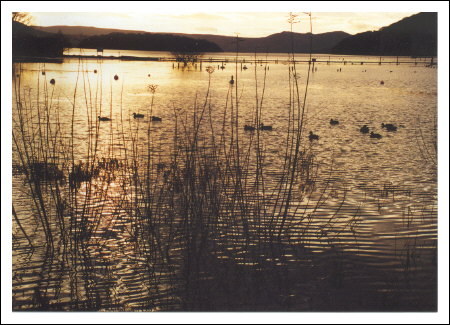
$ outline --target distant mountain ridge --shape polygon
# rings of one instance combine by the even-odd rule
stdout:
[[[218,52],[222,51],[218,45],[210,41],[201,39],[195,39],[183,36],[177,35],[153,33],[110,33],[110,34],[90,36],[80,41],[81,42],[77,45],[82,48],[102,48],[107,49],[130,50],[161,51],[166,51],[184,53]]]
[[[437,56],[437,13],[433,12],[423,12],[403,19],[388,26],[384,27],[377,31],[360,33],[346,38],[333,47],[332,52],[338,54],[349,54],[386,55],[413,56]]]
[[[12,24],[12,57],[59,57],[63,56],[64,47],[67,47],[68,43],[64,36],[59,33],[52,33],[34,29],[19,22],[13,21]]]
[[[296,53],[308,53],[311,49],[311,33],[293,33],[284,31],[264,37],[257,38],[239,37],[239,52],[253,53],[254,52],[263,53],[267,52],[272,53],[285,53],[294,51]],[[312,51],[316,53],[329,51],[333,46],[346,37],[351,35],[344,32],[337,31],[312,35]],[[236,37],[230,36],[209,35],[201,34],[184,34],[192,38],[205,39],[213,42],[221,47],[224,52],[235,52],[237,48],[236,45]]]
[[[300,33],[282,32],[259,38],[239,37],[239,52],[251,53],[255,52],[262,53],[268,52],[277,53],[286,53],[292,51],[292,42],[294,53],[306,53],[311,50],[315,53],[351,54],[366,55],[391,55],[414,56],[437,56],[437,13],[430,13],[424,12],[406,18],[376,31],[369,31],[352,35],[339,31],[317,34],[313,34],[311,47],[311,33]],[[95,48],[112,46],[117,50],[121,45],[113,40],[120,39],[120,43],[125,44],[127,35],[135,40],[152,39],[168,43],[164,38],[175,40],[177,36],[214,43],[224,52],[235,52],[237,48],[236,43],[236,37],[205,34],[163,33],[80,26],[34,26],[37,31],[63,34],[70,42],[72,47],[89,46]],[[128,44],[125,49],[147,49],[150,45],[138,44],[132,45]],[[152,50],[164,50],[165,46],[159,46],[153,43]],[[95,40],[102,42],[96,45]],[[130,35],[142,35],[138,37]],[[160,35],[155,37],[149,35]]]
[[[102,28],[86,26],[74,26],[58,25],[56,26],[31,26],[35,29],[46,32],[54,33],[58,33],[60,32],[64,34],[69,36],[80,35],[86,36],[104,35],[112,33],[149,33],[145,31],[135,30],[128,30],[108,28]]]
[[[112,33],[137,34],[150,34],[167,35],[182,36],[195,39],[209,41],[215,43],[225,52],[236,52],[236,37],[232,36],[228,36],[205,34],[165,33],[157,33],[133,30],[126,30],[80,26],[34,26],[35,29],[42,31],[56,33],[60,32],[68,37],[71,41],[74,47],[78,47],[81,42],[91,36],[95,36],[106,35]],[[264,37],[253,38],[247,37],[240,37],[239,48],[239,52],[263,52],[286,53],[292,51],[291,40],[291,33],[285,31]],[[313,35],[312,48],[313,52],[327,52],[340,41],[351,35],[345,32],[338,31]],[[294,51],[298,53],[306,53],[310,51],[310,33],[292,33],[294,41]]]

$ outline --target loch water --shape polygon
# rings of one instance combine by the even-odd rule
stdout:
[[[327,64],[328,55],[316,55],[320,61],[313,66],[303,62],[296,63],[294,76],[286,54],[238,54],[243,63],[233,63],[234,53],[204,54],[202,61],[186,67],[175,62],[121,60],[118,55],[168,58],[169,52],[110,51],[118,59],[66,59],[61,63],[15,63],[13,78],[13,243],[12,262],[13,284],[13,310],[85,310],[120,311],[197,310],[208,311],[435,311],[437,307],[437,69],[412,58],[384,58],[351,56],[331,57],[336,63]],[[297,88],[301,107],[305,100],[299,178],[288,209],[270,210],[277,203],[281,175],[286,172],[286,147],[292,122],[289,117]],[[223,152],[240,152],[239,171],[233,169],[237,162],[225,162],[219,169],[204,156],[226,137],[239,141],[240,147],[223,140]],[[244,125],[255,125],[255,106],[260,108],[259,122],[273,126],[271,131],[244,131]],[[96,166],[97,170],[84,179],[74,174],[74,166]],[[174,152],[200,151],[196,158],[179,163]],[[376,139],[359,131],[364,124],[383,137]],[[189,142],[199,120],[198,147]],[[62,176],[49,177],[48,166],[61,171]],[[388,131],[381,123],[397,125],[397,131]],[[254,150],[256,141],[263,159],[258,160]],[[236,182],[244,190],[241,194],[232,191]],[[309,141],[310,130],[320,139]],[[39,177],[39,168],[48,170],[44,177]],[[198,170],[188,166],[203,161]],[[111,121],[99,121],[98,116],[109,117]],[[143,118],[133,118],[133,113],[144,114]],[[161,121],[151,121],[151,116],[161,117]],[[330,119],[338,120],[339,124],[331,126]],[[196,172],[189,176],[182,174],[187,170]],[[296,58],[309,60],[305,54]]]

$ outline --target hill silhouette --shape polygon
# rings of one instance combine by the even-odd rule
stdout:
[[[81,36],[84,38],[91,36],[111,34],[112,33],[133,33],[138,34],[147,33],[146,31],[136,30],[128,30],[109,28],[102,28],[87,26],[75,26],[58,25],[54,26],[33,26],[33,28],[39,31],[53,33],[62,33],[67,36]]]
[[[292,38],[293,40],[293,49],[295,53],[308,53],[312,47],[310,45],[311,33],[293,33],[285,31],[264,37],[256,38],[240,37],[239,48],[240,52],[252,53],[256,52],[261,53],[287,53],[292,51]],[[340,41],[351,34],[338,31],[318,34],[313,34],[312,51],[316,53],[323,53],[327,52]],[[208,40],[216,43],[226,52],[236,52],[236,37],[230,36],[208,35],[198,35],[194,34],[188,36],[195,38]]]
[[[109,33],[111,34],[91,36],[84,39],[79,43],[79,47],[84,48],[101,48],[110,49],[133,50],[158,51],[185,52],[217,52],[222,50],[219,46],[212,42],[205,40],[198,40],[182,36],[167,34],[137,33],[139,34],[129,33]]]
[[[377,31],[367,32],[357,34],[344,39],[333,48],[332,52],[338,54],[356,54],[379,55],[418,56],[437,56],[437,13],[429,12],[424,12],[403,19],[386,27],[384,27]]]
[[[55,56],[61,54],[62,45],[74,47],[140,50],[160,51],[213,52],[221,51],[230,52],[236,52],[236,37],[205,34],[161,33],[80,26],[67,26],[31,27],[17,25],[15,29],[21,31],[20,39],[15,35],[13,27],[13,55],[37,55],[48,52],[47,56]],[[352,35],[339,31],[312,35],[312,52],[317,53],[418,56],[437,56],[437,13],[419,13],[382,28],[377,31],[370,31]],[[286,53],[292,50],[292,37],[294,41],[294,53],[306,53],[310,51],[311,33],[300,33],[282,32],[263,37],[256,38],[240,37],[239,52],[253,53],[258,52]]]
[[[97,36],[115,33],[138,34],[150,34],[169,35],[186,37],[199,40],[205,40],[216,44],[225,52],[236,52],[236,37],[232,36],[228,36],[205,34],[165,33],[157,33],[129,30],[125,30],[79,26],[61,26],[50,26],[46,27],[40,26],[34,26],[37,30],[50,32],[54,33],[59,32],[63,33],[71,42],[73,47],[82,47],[83,41],[91,36]],[[239,52],[259,52],[286,53],[291,51],[291,36],[291,32],[282,32],[263,37],[254,38],[244,37],[240,37]],[[313,52],[329,52],[339,41],[351,35],[345,32],[338,31],[313,35]],[[292,33],[294,40],[294,51],[297,53],[306,53],[310,51],[310,33]]]
[[[15,57],[21,56],[34,57],[62,57],[65,47],[69,46],[68,40],[61,34],[49,33],[37,30],[31,27],[25,25],[19,22],[13,21],[12,24],[12,56]]]

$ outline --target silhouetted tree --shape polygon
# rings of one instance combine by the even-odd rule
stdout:
[[[12,12],[12,21],[14,22],[18,22],[23,24],[28,25],[31,23],[32,17],[29,13],[23,12]]]
[[[204,53],[202,52],[190,52],[176,51],[172,51],[171,54],[175,57],[176,61],[181,62],[183,62],[184,66],[195,63],[196,62],[202,57]]]

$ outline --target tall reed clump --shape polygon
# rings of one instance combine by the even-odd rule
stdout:
[[[31,205],[22,210],[30,212],[32,216],[16,213],[18,207],[13,204],[16,223],[20,226],[35,251],[34,255],[43,256],[35,259],[43,263],[33,271],[43,275],[42,281],[38,281],[32,291],[32,302],[28,301],[17,303],[19,309],[55,309],[98,310],[102,304],[100,284],[96,279],[98,272],[104,272],[108,267],[107,263],[99,265],[91,256],[93,243],[101,241],[95,236],[103,223],[104,205],[96,203],[108,201],[110,195],[108,187],[117,170],[117,159],[111,157],[99,159],[99,122],[97,117],[102,111],[102,91],[92,94],[87,68],[84,62],[80,60],[73,96],[70,100],[72,110],[61,117],[60,95],[57,89],[57,80],[48,81],[45,74],[37,74],[36,88],[25,91],[20,76],[16,78],[14,84],[15,113],[13,117],[13,157],[19,173],[24,175],[24,183],[15,191],[24,191],[28,196],[28,201],[18,203]],[[80,130],[75,129],[75,122],[80,116],[84,117],[87,126],[80,146]],[[85,102],[85,110],[76,106],[81,100]],[[83,94],[79,94],[80,82],[83,87]],[[61,292],[59,287],[64,287],[65,292]],[[41,68],[45,72],[45,66]]]
[[[308,202],[314,187],[317,168],[313,154],[305,143],[306,104],[311,68],[309,64],[303,92],[299,82],[299,73],[294,54],[290,56],[288,73],[289,95],[288,122],[282,164],[275,176],[266,166],[265,134],[261,127],[265,114],[265,92],[268,70],[266,65],[262,78],[255,63],[255,97],[252,120],[255,126],[254,132],[243,134],[237,48],[234,80],[229,85],[223,109],[216,109],[212,99],[214,67],[207,67],[208,82],[204,99],[195,99],[192,109],[186,111],[175,106],[171,115],[174,124],[171,148],[166,147],[167,156],[158,155],[159,148],[155,136],[154,123],[130,119],[131,112],[122,106],[123,84],[119,95],[113,93],[111,80],[108,100],[103,94],[102,69],[93,77],[86,62],[80,60],[69,114],[61,117],[59,107],[58,80],[48,83],[45,73],[37,79],[37,90],[24,92],[20,77],[15,79],[14,92],[16,111],[13,121],[14,158],[23,174],[34,219],[22,215],[13,207],[15,221],[26,241],[17,239],[19,246],[34,249],[40,256],[36,271],[43,276],[32,289],[24,289],[31,298],[15,302],[16,309],[65,310],[228,310],[288,309],[293,289],[290,282],[296,276],[288,269],[290,255],[303,260],[314,213],[326,198],[326,187],[308,214],[302,202]],[[146,116],[151,117],[158,100],[158,85],[149,85],[150,97]],[[80,118],[86,126],[85,130],[77,130]],[[110,121],[100,121],[97,116],[110,116]],[[292,29],[296,16],[291,14],[289,21]],[[106,99],[110,107],[103,107]]]
[[[263,130],[259,126],[264,122],[264,101],[265,87],[268,70],[266,65],[261,82],[255,65],[255,100],[252,120],[256,127],[253,132],[244,134],[240,109],[240,81],[238,71],[238,49],[234,77],[229,83],[228,92],[223,111],[219,115],[213,108],[211,94],[213,67],[207,67],[208,83],[205,97],[200,103],[196,100],[191,113],[174,109],[175,131],[173,149],[169,166],[164,178],[171,198],[170,208],[175,217],[170,225],[176,225],[177,240],[173,246],[167,248],[168,255],[180,249],[176,256],[181,267],[181,277],[183,310],[231,310],[244,308],[286,308],[284,299],[291,294],[289,284],[287,265],[288,253],[299,254],[307,242],[299,232],[307,232],[312,218],[300,205],[311,193],[315,179],[314,155],[305,144],[303,133],[305,126],[306,102],[310,69],[309,65],[304,93],[300,88],[295,58],[292,53],[288,75],[290,94],[287,131],[285,143],[283,164],[275,178],[265,166],[265,147]],[[262,287],[273,286],[268,296],[260,300]],[[313,212],[324,202],[319,198]],[[291,26],[295,21],[295,15],[290,15]],[[254,306],[249,307],[249,301],[253,301]]]

